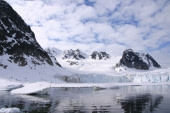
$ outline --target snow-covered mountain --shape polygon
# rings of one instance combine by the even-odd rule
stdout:
[[[135,52],[131,49],[128,49],[124,51],[122,57],[119,62],[120,63],[116,64],[116,67],[125,66],[129,67],[130,68],[134,68],[138,69],[147,70],[151,67],[153,67],[160,68],[161,66],[156,62],[152,56],[147,53],[143,53]]]
[[[35,36],[31,29],[23,20],[13,9],[8,3],[2,0],[0,2],[0,47],[0,66],[3,66],[4,68],[8,68],[8,66],[11,63],[14,63],[19,65],[20,66],[32,65],[33,64],[34,66],[39,65],[52,65],[50,66],[56,65],[60,66],[57,62],[57,61],[51,59],[47,52],[42,49],[38,43],[35,38]],[[7,62],[11,62],[9,63],[7,63]]]
[[[62,56],[62,52],[64,51],[58,49],[54,47],[52,48],[45,48],[45,50],[48,54],[52,54],[53,56],[58,57]]]
[[[87,55],[79,50],[79,49],[74,50],[72,49],[68,50],[63,51],[63,57],[61,58],[66,59],[75,59],[76,60],[85,59]]]
[[[105,60],[110,59],[111,57],[108,53],[104,52],[101,52],[95,51],[91,54],[88,54],[84,52],[79,49],[73,50],[74,49],[66,50],[63,51],[53,47],[54,48],[48,48],[44,49],[48,52],[47,53],[51,54],[56,57],[59,58],[61,58],[65,60],[83,60],[87,59],[102,60],[102,59]]]
[[[105,59],[110,59],[111,57],[108,53],[104,52],[99,52],[95,51],[91,54],[91,58],[97,60],[101,60],[102,59],[107,60]]]
[[[148,54],[135,52],[131,49],[125,50],[121,59],[118,57],[110,57],[110,55],[105,52],[93,52],[91,57],[80,51],[79,49],[75,50],[70,49],[70,50],[63,51],[53,48],[46,49],[46,51],[40,47],[35,38],[34,34],[31,29],[23,20],[13,9],[9,4],[2,0],[0,0],[0,74],[0,89],[7,90],[12,90],[24,86],[23,89],[18,89],[21,94],[26,90],[26,94],[36,93],[52,86],[57,87],[79,87],[79,85],[83,87],[106,86],[100,83],[114,83],[147,82],[170,82],[170,68],[153,70],[147,70],[151,67],[155,67],[160,68],[161,66]],[[117,71],[112,67],[119,61],[116,67],[122,66],[126,66],[132,68],[141,69],[143,70],[127,70],[123,72]],[[69,82],[80,83],[90,83],[88,84],[73,84],[70,86]],[[108,59],[106,60],[100,60],[101,59]],[[59,60],[60,64],[56,61]],[[92,60],[97,58],[98,60]],[[32,82],[34,84],[28,84]],[[98,83],[100,84],[95,84],[93,83]],[[111,84],[114,86],[116,84]],[[15,93],[19,91],[14,91]],[[36,88],[32,87],[36,86]]]
[[[56,59],[52,54],[48,54],[38,43],[33,32],[30,27],[24,21],[13,9],[8,3],[2,0],[0,0],[0,74],[0,80],[2,84],[4,80],[11,81],[7,83],[12,83],[12,81],[23,82],[45,81],[57,82],[60,81],[58,76],[68,76],[72,74],[72,73],[62,68],[60,64],[58,63]]]

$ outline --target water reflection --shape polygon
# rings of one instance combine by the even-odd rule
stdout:
[[[120,101],[121,105],[123,110],[124,108],[125,113],[149,113],[155,111],[157,111],[155,110],[159,107],[159,103],[160,105],[163,99],[163,96],[159,95],[153,96],[155,95],[147,94],[142,94],[144,95],[139,95],[135,96],[127,97],[128,98]]]
[[[158,112],[165,113],[169,111],[170,111],[170,109],[168,106],[170,102],[170,98],[169,91],[170,87],[168,86],[164,87],[160,86],[152,86],[148,87],[142,86],[127,86],[125,87],[121,87],[114,89],[107,89],[98,91],[94,91],[93,88],[53,88],[49,90],[49,95],[12,95],[8,92],[0,92],[0,108],[5,107],[17,107],[21,109],[24,113],[143,113]]]
[[[50,110],[51,106],[50,100],[47,99],[47,96],[41,95],[41,96],[21,95],[11,95],[9,92],[5,91],[0,91],[0,108],[4,108],[5,106],[5,108],[16,107],[21,109],[22,111],[22,112],[26,113],[30,112],[31,113],[46,113]]]

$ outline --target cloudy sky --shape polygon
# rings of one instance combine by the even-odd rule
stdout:
[[[55,47],[62,50],[69,49],[75,49],[79,48],[85,52],[91,52],[94,50],[98,50],[105,51],[116,56],[117,55],[121,55],[123,50],[131,48],[137,51],[143,51],[149,53],[158,59],[162,59],[162,61],[166,61],[170,60],[170,0],[5,0],[19,13],[26,23],[30,25],[36,36],[37,40],[43,48],[50,47]]]

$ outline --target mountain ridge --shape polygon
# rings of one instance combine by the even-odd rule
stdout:
[[[150,55],[148,53],[144,53],[136,52],[131,49],[126,49],[123,53],[122,57],[119,62],[120,63],[116,64],[116,67],[126,66],[126,67],[139,69],[144,70],[149,70],[150,67],[161,68],[160,64],[158,64],[154,58]]]
[[[18,64],[20,66],[25,66],[29,64],[30,62],[34,64],[34,65],[38,65],[47,64],[52,66],[56,64],[56,65],[61,66],[57,64],[59,63],[54,63],[51,59],[50,57],[45,50],[43,50],[36,40],[34,33],[31,29],[29,25],[27,25],[21,17],[22,16],[18,15],[16,11],[5,1],[4,0],[0,0],[0,38],[0,56],[2,56],[6,54],[8,58],[0,60],[7,60],[12,63]],[[0,65],[6,65],[4,64],[0,63],[2,64]]]

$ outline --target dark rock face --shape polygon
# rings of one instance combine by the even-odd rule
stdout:
[[[78,65],[78,62],[76,61],[66,61],[71,65]]]
[[[30,26],[27,25],[23,20],[13,9],[8,3],[2,0],[0,0],[0,56],[6,55],[10,56],[8,59],[8,61],[16,63],[20,66],[24,66],[28,64],[28,60],[30,63],[30,59],[34,65],[39,65],[47,63],[50,65],[54,65],[51,59],[47,53],[43,50],[37,42],[34,34],[31,30]]]
[[[121,59],[120,60],[119,64],[117,64],[117,66],[121,66],[122,65],[126,66],[130,68],[134,68],[138,69],[147,70],[152,66],[158,68],[162,67],[153,59],[153,57],[148,54],[135,52],[131,49],[128,49],[124,51]]]
[[[105,59],[104,60],[111,58],[110,57],[110,55],[105,52],[99,52],[95,51],[91,54],[91,58],[97,60]]]
[[[85,59],[85,54],[82,53],[82,51],[81,53],[79,49],[75,50],[69,49],[71,50],[67,50],[63,52],[63,56],[62,59],[77,59],[75,60]]]

